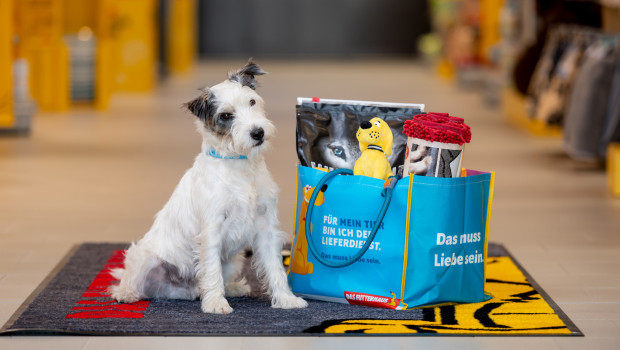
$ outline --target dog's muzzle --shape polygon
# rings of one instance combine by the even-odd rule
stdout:
[[[255,146],[259,146],[264,142],[264,138],[265,134],[264,129],[259,127],[254,129],[250,132],[250,137],[257,142]]]

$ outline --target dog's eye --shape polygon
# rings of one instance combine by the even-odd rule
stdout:
[[[256,103],[257,102],[253,99],[252,99],[249,101],[250,105],[250,106],[254,106]]]
[[[331,149],[333,154],[338,157],[346,160],[346,155],[345,150],[343,147],[339,146],[332,146],[330,147]]]
[[[378,121],[374,123],[376,125],[374,126],[380,127],[381,123]]]
[[[232,118],[233,117],[232,113],[221,113],[220,115],[220,119],[224,120],[228,120]]]

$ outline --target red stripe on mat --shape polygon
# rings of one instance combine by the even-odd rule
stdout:
[[[124,267],[124,250],[115,250],[102,269],[97,275],[87,289],[82,295],[82,299],[75,303],[79,305],[72,308],[74,312],[66,315],[65,318],[91,319],[112,318],[142,318],[150,303],[149,301],[140,301],[129,304],[125,304],[119,303],[110,298],[110,294],[107,292],[108,288],[118,282],[111,274],[112,269]]]

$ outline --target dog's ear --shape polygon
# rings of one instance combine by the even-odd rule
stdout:
[[[385,121],[381,121],[381,141],[382,145],[381,146],[384,152],[388,157],[392,154],[393,144],[393,134],[390,127],[389,126]]]
[[[184,104],[184,108],[185,107],[193,114],[197,117],[204,122],[208,115],[209,104],[209,100],[211,97],[208,88],[204,88],[200,90],[204,92],[198,97]]]
[[[252,58],[250,58],[247,64],[237,72],[232,72],[228,74],[229,80],[237,82],[244,86],[250,87],[251,89],[255,90],[257,86],[257,80],[254,76],[268,74],[260,68],[256,63],[254,63]]]
[[[359,144],[360,152],[363,153],[366,149],[367,151],[368,145],[368,143],[362,142],[360,140]]]

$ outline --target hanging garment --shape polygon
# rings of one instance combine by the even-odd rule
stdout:
[[[609,143],[616,142],[620,142],[620,45],[615,48],[613,56],[615,62],[614,67],[614,74],[608,99],[608,104],[607,115],[604,130],[601,141],[600,140],[599,153],[604,157],[606,157],[607,149]]]
[[[559,60],[546,88],[540,93],[536,110],[534,115],[535,119],[543,122],[549,125],[561,125],[568,96],[582,60],[583,52],[583,45],[579,42],[575,42],[569,44]]]
[[[600,148],[600,143],[603,136],[608,112],[610,92],[615,70],[615,58],[608,54],[608,48],[599,41],[591,46],[586,50],[585,57],[571,90],[569,100],[565,109],[564,132],[564,149],[573,158],[584,160],[595,160],[601,157]]]

